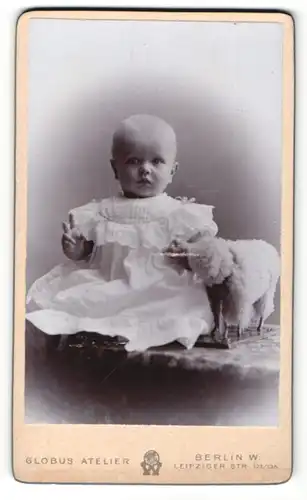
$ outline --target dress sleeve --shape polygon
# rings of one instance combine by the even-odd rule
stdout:
[[[200,232],[202,234],[207,232],[214,237],[218,231],[218,227],[213,218],[213,211],[214,207],[212,206],[194,203],[183,203],[182,208],[176,213],[176,218],[179,223],[175,224],[175,231],[180,239],[187,241],[191,238],[191,243],[194,237],[197,238]]]
[[[218,227],[216,223],[213,218],[213,212],[214,208],[213,206],[198,204],[190,204],[188,210],[195,213],[195,217],[197,217],[199,221],[199,225],[198,227],[199,231],[205,231],[209,232],[212,236],[216,235],[218,231]]]
[[[76,225],[82,234],[87,240],[91,241],[95,241],[95,228],[99,219],[99,201],[93,200],[85,205],[73,209],[68,213],[73,215],[75,220]]]

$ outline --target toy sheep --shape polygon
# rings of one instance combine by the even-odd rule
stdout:
[[[280,259],[277,251],[273,246],[262,240],[243,240],[233,241],[211,236],[207,233],[203,234],[200,233],[185,243],[174,241],[168,251],[169,256],[172,252],[178,263],[181,259],[181,265],[189,269],[202,279],[206,287],[214,318],[214,328],[211,336],[216,341],[216,334],[222,335],[221,343],[229,346],[228,333],[228,326],[234,324],[237,328],[237,335],[239,339],[244,328],[248,327],[253,319],[258,319],[258,332],[260,332],[264,321],[274,310],[274,297],[280,274]]]

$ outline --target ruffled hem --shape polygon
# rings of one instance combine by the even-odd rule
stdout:
[[[33,312],[26,315],[27,320],[40,330],[49,335],[58,335],[60,331],[64,335],[72,335],[81,332],[93,332],[110,337],[120,336],[128,340],[125,345],[125,349],[129,352],[136,351],[142,352],[152,347],[162,346],[178,340],[187,350],[192,348],[200,335],[209,333],[209,327],[207,322],[201,318],[196,318],[192,316],[159,318],[147,322],[142,324],[142,331],[140,335],[140,325],[135,317],[126,315],[122,316],[101,318],[80,317],[74,316],[65,312],[50,309],[46,310]]]

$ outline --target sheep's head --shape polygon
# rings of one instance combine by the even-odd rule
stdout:
[[[229,277],[232,272],[233,264],[233,257],[226,241],[220,238],[213,237],[209,235],[206,235],[194,243],[190,243],[189,246],[188,259],[191,269],[204,281],[205,285],[210,286],[223,283],[227,277]]]

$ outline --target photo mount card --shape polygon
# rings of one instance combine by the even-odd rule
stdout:
[[[289,480],[292,471],[292,356],[294,129],[294,25],[290,14],[279,12],[215,12],[151,10],[49,10],[27,10],[18,18],[16,44],[16,181],[13,420],[13,474],[17,481],[44,483],[214,484],[276,484]],[[221,286],[205,285],[191,253],[167,263],[163,237],[172,232],[172,224],[186,231],[187,243],[194,245],[192,230],[206,228],[205,241],[219,241],[225,246],[213,247],[214,257],[231,248],[231,268]],[[273,280],[274,258],[266,257],[273,247],[280,257],[280,276],[263,323],[254,317],[264,300],[257,287]],[[250,323],[241,328],[235,319],[227,325],[227,292],[234,304],[241,298],[239,310],[250,305]],[[204,335],[194,335],[207,324],[213,290],[217,290],[220,309],[216,336],[208,327]],[[134,150],[123,167],[115,153],[115,133],[121,131],[121,145]],[[71,258],[79,242],[83,250],[93,239],[94,244],[81,260]],[[167,194],[155,190],[166,172]],[[126,176],[140,188],[128,192]],[[170,173],[166,170],[170,151],[174,151]],[[255,240],[265,240],[267,247],[256,246]],[[196,301],[203,296],[203,309]],[[104,255],[96,266],[98,252]]]

